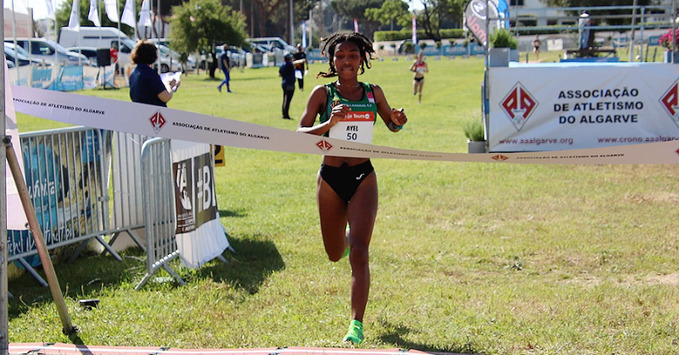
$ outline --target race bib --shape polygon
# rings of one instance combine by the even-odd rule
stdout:
[[[329,132],[329,137],[347,141],[351,141],[368,144],[372,144],[373,131],[375,119],[375,116],[373,112],[366,112],[352,111],[347,114],[345,118],[340,121],[332,127]]]

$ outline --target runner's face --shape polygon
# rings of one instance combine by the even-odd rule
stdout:
[[[356,77],[362,61],[361,55],[357,45],[349,41],[345,41],[336,46],[333,61],[338,74],[338,76],[347,78]]]

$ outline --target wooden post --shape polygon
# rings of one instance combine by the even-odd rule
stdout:
[[[11,138],[7,136],[4,139],[7,162],[9,166],[17,188],[19,196],[29,223],[29,227],[33,235],[38,252],[49,286],[54,301],[62,324],[64,334],[69,335],[77,331],[77,328],[72,326],[70,317],[53,267],[36,214],[34,209],[15,153],[12,147]]]

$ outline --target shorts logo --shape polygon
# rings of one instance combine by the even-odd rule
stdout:
[[[160,112],[161,111],[157,111],[153,116],[151,116],[149,120],[155,132],[158,133],[162,127],[166,122],[166,121]]]
[[[518,82],[511,90],[508,95],[504,98],[500,104],[501,108],[508,116],[510,120],[517,130],[518,132],[522,129],[526,122],[537,106],[538,104],[532,95]]]
[[[665,111],[669,114],[676,125],[679,126],[679,79],[672,84],[670,89],[664,94],[660,100],[661,105],[664,107]]]
[[[325,140],[322,140],[316,143],[317,147],[321,149],[324,153],[325,152],[329,151],[332,147],[332,145]]]

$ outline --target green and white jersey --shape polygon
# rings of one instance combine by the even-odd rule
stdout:
[[[330,129],[328,136],[332,138],[369,144],[372,144],[373,131],[377,115],[377,108],[371,85],[368,83],[362,83],[364,90],[363,98],[359,101],[350,101],[342,97],[338,92],[333,83],[325,84],[328,95],[326,109],[320,117],[321,124],[329,119],[333,107],[340,104],[344,104],[350,107],[351,111],[339,122]]]

